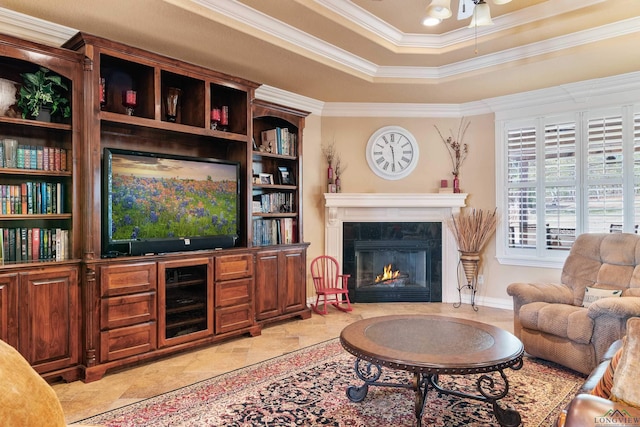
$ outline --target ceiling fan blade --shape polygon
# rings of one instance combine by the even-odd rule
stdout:
[[[461,20],[469,18],[473,15],[473,11],[475,6],[475,3],[471,0],[459,0],[459,7],[457,20]]]

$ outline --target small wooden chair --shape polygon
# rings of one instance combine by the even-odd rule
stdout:
[[[348,312],[352,310],[349,298],[347,285],[350,274],[342,274],[338,262],[334,257],[323,255],[315,258],[311,264],[311,272],[317,296],[315,304],[312,304],[313,311],[322,315],[327,314],[327,305],[330,304],[342,311]],[[324,310],[320,311],[318,307],[321,297],[323,300]],[[346,303],[346,307],[340,305]],[[344,296],[344,298],[339,297]]]

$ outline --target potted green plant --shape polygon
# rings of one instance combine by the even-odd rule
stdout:
[[[38,118],[42,111],[50,110],[50,116],[61,116],[65,118],[71,117],[71,108],[67,97],[68,91],[67,85],[63,82],[62,77],[50,72],[50,70],[44,67],[40,67],[40,69],[34,73],[24,73],[20,75],[23,77],[24,82],[20,89],[18,99],[18,107],[21,109],[23,118]]]

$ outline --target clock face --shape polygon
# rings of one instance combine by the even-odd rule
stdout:
[[[380,129],[371,136],[367,145],[366,154],[368,164],[374,173],[383,178],[391,180],[395,180],[403,178],[409,175],[413,170],[417,164],[419,151],[416,140],[412,134],[404,128],[397,126],[388,126]]]

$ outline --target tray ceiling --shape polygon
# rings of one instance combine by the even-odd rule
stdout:
[[[469,19],[459,22],[455,16],[459,0],[451,0],[455,15],[436,27],[425,27],[420,24],[430,0],[114,0],[107,1],[46,0],[3,0],[4,8],[67,27],[69,32],[83,31],[174,57],[325,102],[461,103],[640,70],[640,56],[629,51],[640,45],[640,0],[516,0],[504,5],[496,5],[488,0],[495,25],[468,29]]]

